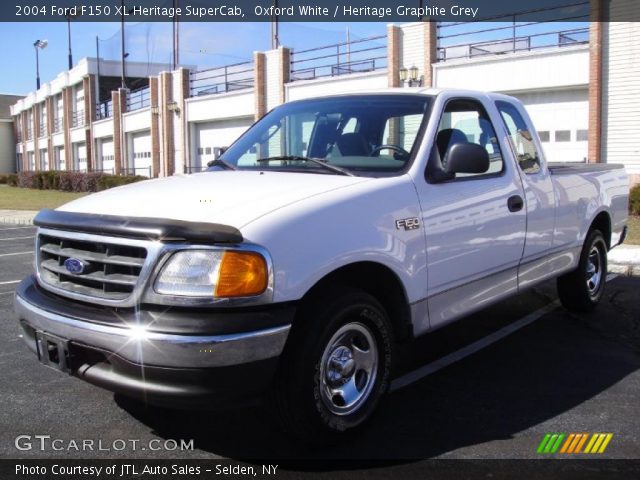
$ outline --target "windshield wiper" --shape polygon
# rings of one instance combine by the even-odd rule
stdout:
[[[236,170],[236,167],[232,165],[224,160],[220,159],[216,159],[208,162],[207,165],[208,167],[217,166],[224,168],[228,170]]]
[[[347,170],[337,166],[329,164],[325,161],[315,158],[300,156],[288,155],[290,156],[277,156],[262,158],[257,160],[257,162],[263,162],[267,163],[273,161],[300,161],[309,162],[320,166],[324,168],[343,175],[350,176],[356,176]]]

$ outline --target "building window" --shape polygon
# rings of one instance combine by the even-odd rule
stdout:
[[[557,130],[559,131],[555,131],[555,141],[558,142],[567,142],[571,141],[571,131],[569,130]]]
[[[538,131],[538,134],[541,142],[549,142],[550,140],[550,132],[548,131]]]
[[[588,141],[588,130],[584,129],[580,129],[576,131],[576,141]]]

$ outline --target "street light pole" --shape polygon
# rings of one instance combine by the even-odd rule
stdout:
[[[48,45],[48,41],[46,40],[39,40],[39,39],[35,41],[33,45],[35,50],[36,56],[36,80],[37,90],[39,90],[41,85],[40,81],[39,68],[39,49],[44,49]]]
[[[71,15],[67,15],[68,31],[68,69],[71,70],[73,66],[72,54],[71,39],[71,29],[70,25],[71,21]]]
[[[36,89],[39,90],[40,88],[40,84],[39,65],[39,56],[38,49],[36,46],[35,50],[36,56],[36,76],[37,74],[36,81],[36,85],[37,85]]]

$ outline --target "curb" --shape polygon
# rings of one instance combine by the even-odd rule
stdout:
[[[618,274],[624,276],[640,276],[640,266],[636,265],[613,264],[609,264],[608,269],[609,273],[613,273]]]
[[[38,212],[26,211],[22,212],[16,211],[0,211],[0,224],[9,225],[19,225],[24,226],[33,225],[33,220],[37,213]]]

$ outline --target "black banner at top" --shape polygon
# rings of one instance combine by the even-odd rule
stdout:
[[[640,8],[635,0],[522,0],[517,2],[518,18],[506,14],[513,11],[516,4],[511,0],[292,0],[89,0],[79,2],[75,0],[15,0],[0,3],[0,22],[65,22],[70,16],[74,21],[127,22],[171,22],[175,20],[182,22],[270,22],[276,20],[283,22],[412,22],[416,21],[471,22],[496,21],[503,22],[596,21],[640,21]]]

